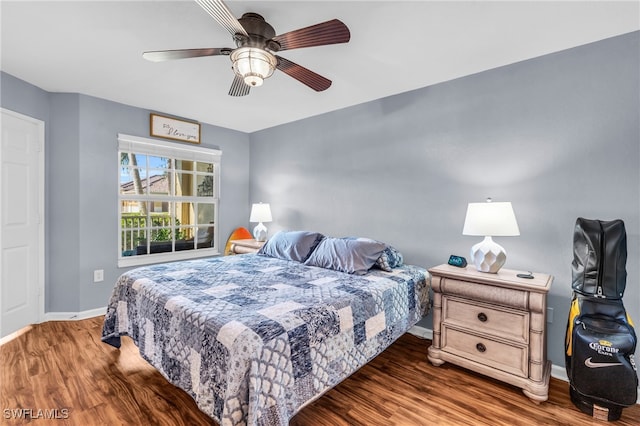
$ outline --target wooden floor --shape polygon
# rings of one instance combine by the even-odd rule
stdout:
[[[130,339],[124,337],[121,349],[117,350],[99,341],[103,317],[66,322],[49,322],[31,327],[18,337],[0,346],[0,425],[24,424],[26,420],[11,418],[17,415],[31,415],[33,425],[216,425],[213,421],[201,412],[187,394],[171,385],[151,366],[143,360]],[[549,401],[536,406],[516,388],[470,372],[449,364],[434,368],[426,359],[426,349],[431,342],[407,334],[386,351],[335,388],[305,408],[292,419],[291,426],[314,425],[558,425],[640,425],[640,405],[624,409],[621,419],[616,422],[597,421],[577,410],[569,400],[568,383],[552,378]]]

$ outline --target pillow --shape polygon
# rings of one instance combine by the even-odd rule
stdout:
[[[375,266],[387,272],[391,272],[393,268],[400,267],[403,263],[403,255],[397,250],[393,247],[387,245],[380,256],[377,260]]]
[[[267,241],[258,252],[258,254],[281,259],[295,261],[303,263],[315,249],[318,244],[325,236],[317,232],[299,231],[279,231],[269,239]]]
[[[386,248],[385,250],[376,261],[375,266],[384,271],[388,272],[392,272],[392,267],[390,266],[388,257],[386,253]]]
[[[333,238],[327,237],[322,240],[306,261],[304,265],[322,267],[352,274],[364,274],[374,265],[386,246],[384,243],[369,239],[337,238]]]
[[[385,253],[386,253],[389,259],[389,264],[391,268],[402,266],[404,261],[402,253],[398,251],[398,250],[391,246],[387,246],[386,250],[385,248]]]
[[[391,246],[383,243],[385,246],[384,250],[376,261],[374,265],[375,266],[387,272],[392,272],[392,269],[403,265],[403,256],[398,250]],[[356,237],[345,237],[345,239],[359,239]],[[372,241],[380,242],[376,240],[372,240]]]

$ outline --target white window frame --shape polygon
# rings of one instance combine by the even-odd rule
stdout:
[[[219,235],[221,227],[218,220],[219,214],[220,184],[220,167],[222,151],[215,149],[198,146],[170,142],[122,134],[118,134],[117,166],[119,171],[122,166],[120,160],[121,152],[133,152],[146,155],[164,157],[174,159],[214,163],[214,185],[212,197],[184,196],[169,195],[161,197],[169,202],[194,202],[199,201],[214,204],[214,227],[213,247],[205,248],[130,256],[123,256],[122,249],[122,214],[121,210],[122,202],[132,198],[152,201],[159,197],[146,194],[133,196],[120,193],[120,173],[118,173],[118,185],[117,189],[118,197],[118,267],[126,267],[211,256],[220,254],[219,245]]]

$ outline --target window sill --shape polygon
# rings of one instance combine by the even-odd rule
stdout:
[[[202,249],[165,253],[149,254],[136,256],[122,257],[118,258],[118,267],[121,268],[146,265],[169,262],[183,260],[193,259],[220,255],[220,253],[215,247],[210,249]]]

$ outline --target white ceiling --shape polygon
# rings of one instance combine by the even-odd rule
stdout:
[[[235,47],[230,35],[193,1],[11,1],[1,0],[1,70],[50,92],[80,93],[245,132],[251,132],[516,62],[640,29],[639,1],[311,1],[227,1],[227,5],[238,18],[248,10],[263,15],[279,34],[335,18],[342,20],[351,30],[351,42],[344,44],[285,51],[279,54],[328,78],[334,83],[327,91],[317,93],[279,71],[245,97],[235,98],[227,95],[233,77],[229,57],[221,56],[152,63],[141,58],[142,51],[172,49],[214,47]]]

